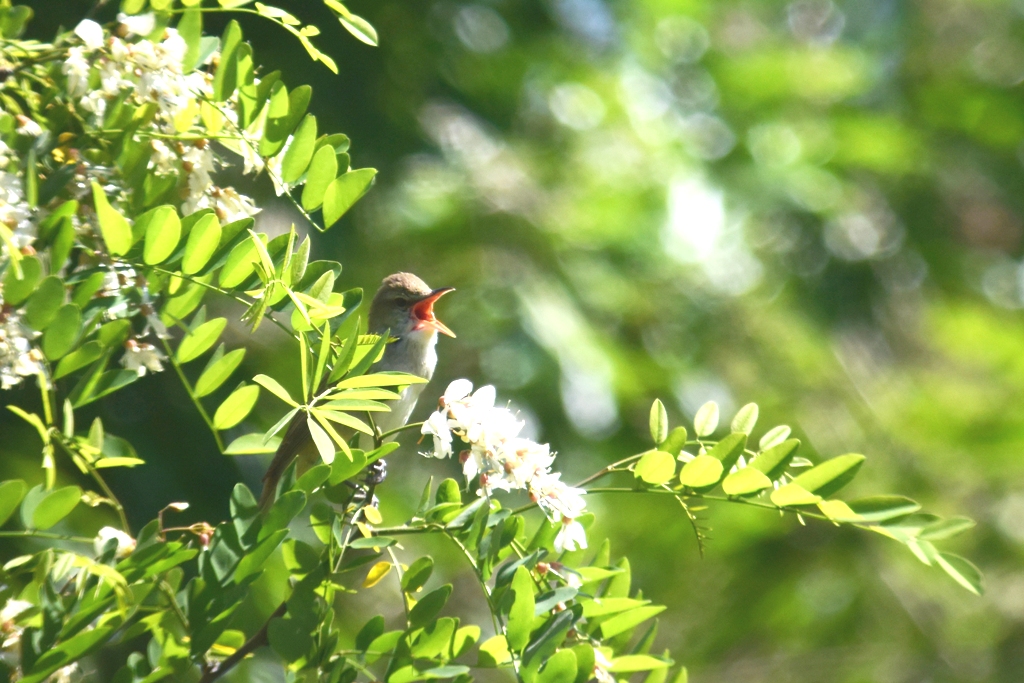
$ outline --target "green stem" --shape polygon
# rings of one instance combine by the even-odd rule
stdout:
[[[381,441],[392,435],[408,430],[421,428],[424,423],[422,422],[417,422],[408,424],[383,432],[380,436]]]
[[[177,374],[185,389],[200,415],[209,428],[214,438],[219,451],[223,453],[226,448],[219,433],[215,427],[212,420],[194,392],[193,388],[175,359],[172,351],[166,339],[161,338],[161,342],[167,354],[168,359]]]
[[[142,264],[138,263],[126,262],[139,268],[147,268],[168,275],[178,277],[189,282],[203,287],[232,299],[248,308],[252,305],[252,302],[227,290],[218,287],[181,273],[167,270],[156,266]],[[277,326],[289,336],[297,340],[297,335],[283,323],[275,318],[268,312],[264,316]]]
[[[404,572],[393,549],[389,545],[386,549],[388,553],[396,572],[400,597],[402,601],[403,607],[405,613],[406,629],[410,624],[410,613],[408,601],[403,586],[403,578]]]
[[[41,538],[51,540],[60,540],[92,544],[95,539],[47,532],[28,530],[23,531],[0,531],[0,538],[6,537],[15,538]]]

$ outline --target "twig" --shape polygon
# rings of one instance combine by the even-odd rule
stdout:
[[[219,665],[205,672],[198,683],[211,683],[225,674],[247,656],[262,646],[269,644],[267,632],[270,621],[275,618],[283,616],[287,610],[287,603],[283,601],[262,626],[259,631]]]

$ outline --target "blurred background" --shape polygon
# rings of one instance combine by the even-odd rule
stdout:
[[[643,596],[671,607],[662,616],[658,647],[669,647],[697,683],[1020,681],[1024,675],[1024,198],[1024,3],[1014,0],[793,0],[478,0],[352,0],[350,7],[378,28],[378,49],[354,41],[318,2],[275,2],[323,29],[317,44],[339,62],[339,77],[309,60],[294,39],[254,16],[239,18],[264,70],[282,69],[287,84],[312,83],[320,130],[350,134],[353,165],[381,171],[372,192],[330,233],[314,236],[313,256],[342,261],[344,283],[372,291],[390,271],[413,270],[432,286],[457,286],[437,312],[459,337],[439,341],[440,365],[418,413],[457,376],[491,384],[522,413],[534,438],[550,442],[569,481],[648,446],[647,415],[652,398],[664,399],[674,423],[689,420],[704,400],[718,400],[726,422],[748,400],[762,405],[756,437],[775,424],[790,424],[812,460],[857,451],[869,459],[843,497],[888,492],[908,494],[942,515],[969,514],[980,526],[943,546],[973,559],[986,574],[987,596],[976,599],[884,538],[720,504],[704,513],[714,530],[704,560],[679,509],[661,500],[590,498],[599,520],[590,537],[610,536],[613,556],[628,555]],[[171,371],[132,385],[92,408],[111,432],[131,439],[147,466],[110,474],[138,526],[173,499],[192,502],[184,521],[223,519],[236,480],[257,488],[265,459],[220,456]],[[403,520],[428,475],[458,477],[458,464],[421,459],[408,438],[381,493],[386,522]],[[14,455],[34,448],[32,430],[5,414],[0,417],[0,476],[39,479],[38,461]],[[284,337],[263,326],[241,371],[286,377],[297,362]],[[30,34],[43,40],[76,23],[92,2],[38,0]],[[263,178],[250,191],[267,204],[258,227],[274,234],[298,221]],[[249,422],[266,428],[280,416],[281,404],[266,396]],[[397,611],[400,604],[385,582],[362,597]],[[453,558],[445,578],[463,582],[464,600],[478,595]],[[256,595],[253,610],[268,612],[277,601]],[[211,15],[206,30],[219,33],[227,17]],[[31,405],[31,389],[3,396]],[[247,342],[241,327],[228,334],[229,345]],[[106,518],[81,521],[91,534]],[[242,311],[209,300],[235,319]]]

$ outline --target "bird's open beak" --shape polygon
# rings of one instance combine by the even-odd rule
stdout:
[[[428,329],[433,329],[441,333],[452,337],[456,337],[455,333],[435,317],[433,309],[434,304],[440,297],[449,292],[454,291],[454,287],[444,287],[432,291],[412,307],[412,314],[418,321],[414,327],[413,330]]]

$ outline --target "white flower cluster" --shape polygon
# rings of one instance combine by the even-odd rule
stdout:
[[[0,139],[0,221],[12,234],[12,245],[19,250],[31,246],[34,241],[36,232],[32,222],[32,210],[24,196],[22,180],[17,174],[3,170],[8,164],[11,158],[11,149]],[[0,253],[0,267],[9,259],[8,246],[4,244]]]
[[[83,44],[70,48],[63,66],[69,95],[84,110],[93,114],[97,122],[102,121],[109,102],[127,92],[134,104],[156,103],[158,108],[153,124],[162,135],[172,137],[191,130],[199,117],[203,100],[213,100],[213,79],[209,73],[197,69],[186,73],[182,66],[189,46],[175,29],[166,28],[159,43],[146,39],[155,29],[154,15],[118,16],[122,35],[142,37],[133,42],[114,35],[107,35],[99,24],[90,20],[80,22],[74,32]],[[188,176],[188,192],[180,209],[185,215],[206,208],[214,209],[222,221],[229,222],[254,215],[258,211],[252,200],[229,187],[221,188],[211,180],[218,161],[206,139],[187,144],[154,138],[149,141],[153,149],[148,166],[158,175],[176,175],[184,171]],[[221,113],[233,123],[235,102],[231,101]],[[92,82],[98,82],[99,87],[89,87]]]
[[[0,307],[0,385],[0,389],[9,389],[21,383],[25,377],[44,373],[43,354],[31,345],[31,340],[40,335],[23,325],[19,312]],[[0,297],[0,306],[2,305],[2,297]]]
[[[585,529],[576,519],[585,511],[584,491],[561,482],[561,473],[550,471],[555,457],[548,446],[519,436],[524,425],[509,408],[495,406],[496,393],[493,386],[482,386],[474,392],[472,383],[464,378],[450,383],[439,402],[439,409],[424,423],[421,433],[433,437],[433,451],[423,455],[442,458],[453,455],[453,436],[457,436],[471,447],[460,454],[464,475],[469,479],[479,476],[481,495],[489,495],[496,490],[506,491],[527,489],[532,500],[537,503],[551,521],[562,525],[553,544],[558,552],[587,548]]]

